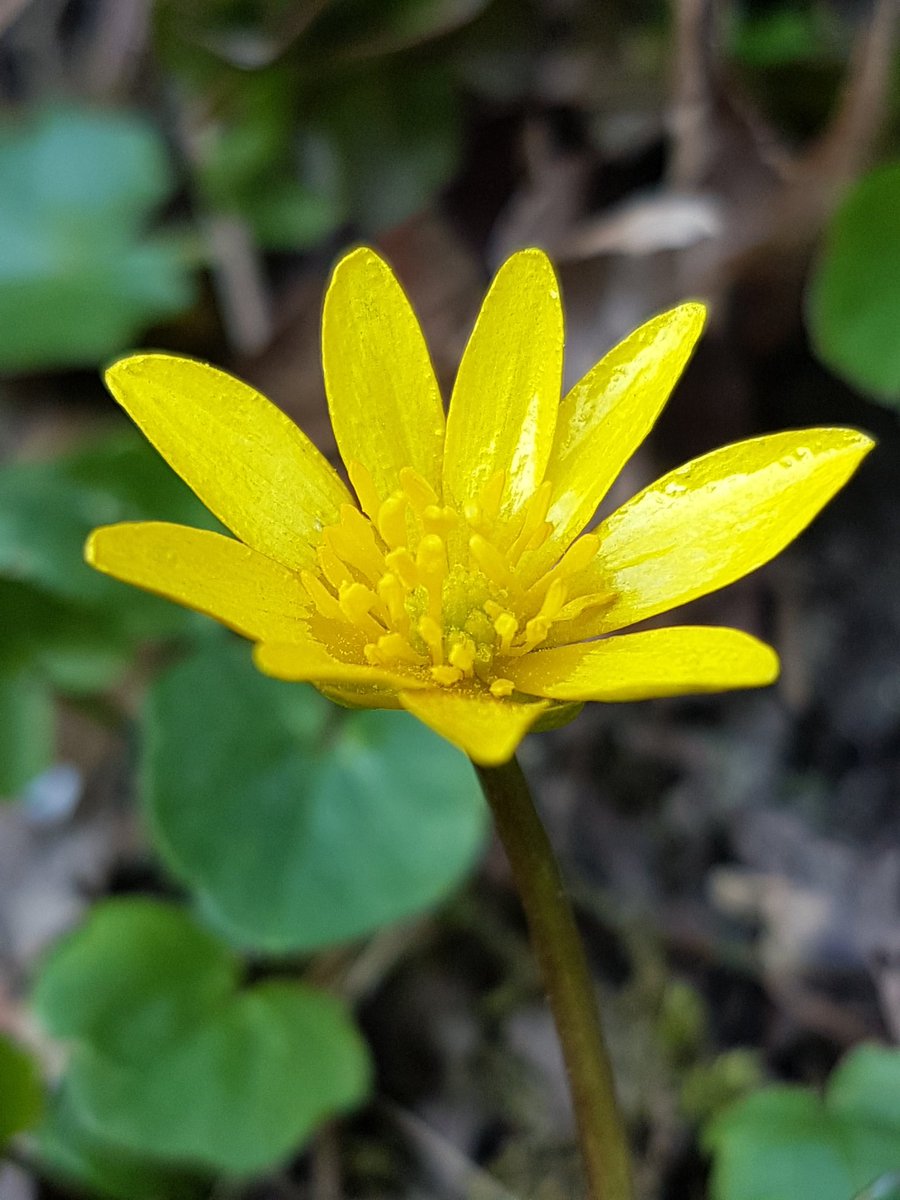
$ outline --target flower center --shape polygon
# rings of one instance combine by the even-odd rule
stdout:
[[[527,569],[529,557],[544,544],[554,529],[547,517],[552,485],[546,481],[509,521],[499,516],[506,473],[496,472],[476,500],[459,509],[443,504],[427,480],[411,468],[400,470],[400,489],[381,502],[366,469],[354,462],[348,471],[365,512],[351,505],[342,506],[339,523],[325,528],[317,552],[319,572],[304,571],[301,581],[321,617],[352,626],[364,639],[364,656],[370,665],[428,673],[435,682],[447,688],[467,680],[478,680],[496,696],[509,695],[515,687],[502,673],[503,660],[518,657],[544,644],[552,626],[610,601],[607,592],[570,597],[571,580],[592,560],[600,541],[594,533],[581,536],[551,568],[536,578]]]

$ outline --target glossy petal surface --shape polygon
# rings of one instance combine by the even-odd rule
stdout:
[[[198,361],[161,354],[142,354],[120,360],[105,373],[110,391],[172,467],[189,484],[201,500],[236,536],[253,548],[295,570],[311,564],[322,526],[336,521],[341,504],[350,501],[348,492],[324,457],[288,417],[252,387],[219,370]]]
[[[254,662],[263,673],[282,680],[357,688],[411,689],[427,686],[401,673],[337,659],[320,643],[310,635],[301,643],[261,643],[254,648]]]
[[[485,486],[498,471],[506,473],[500,506],[501,517],[516,511],[542,481],[553,440],[561,389],[563,324],[558,285],[548,258],[539,250],[523,250],[512,256],[499,270],[486,297],[459,368],[448,416],[443,479],[446,499],[460,505],[478,500]]]
[[[251,639],[285,639],[303,636],[306,627],[303,618],[308,603],[298,578],[281,565],[237,541],[216,533],[160,522],[135,522],[102,527],[93,532],[85,548],[85,559],[99,571],[165,597],[214,618]]]
[[[792,541],[845,483],[874,444],[867,436],[848,429],[814,429],[776,434],[742,442],[705,455],[663,477],[617,511],[596,530],[601,546],[593,563],[575,580],[572,590],[613,593],[609,604],[554,629],[555,640],[570,642],[612,631],[675,607],[731,583],[770,560]]]
[[[325,298],[322,329],[323,370],[332,423],[340,452],[346,464],[361,463],[367,470],[382,501],[398,487],[399,470],[411,466],[439,492],[444,434],[444,414],[439,390],[421,329],[406,297],[390,269],[373,251],[361,248],[344,257],[336,268]]]
[[[547,516],[556,528],[542,548],[528,559],[525,570],[536,576],[586,526],[619,473],[652,428],[684,368],[701,333],[706,313],[701,304],[689,303],[653,318],[613,348],[566,396],[561,405],[546,474],[554,486]]]
[[[778,673],[778,658],[771,648],[750,635],[733,629],[701,626],[657,629],[605,639],[598,642],[560,647],[533,653],[509,668],[507,674],[521,691],[554,699],[576,701],[621,701],[762,686],[773,682]]]
[[[548,707],[545,702],[521,703],[509,699],[498,700],[488,696],[452,692],[448,690],[428,690],[413,692],[401,692],[399,698],[404,708],[464,752],[478,765],[493,766],[508,761],[531,726]]]

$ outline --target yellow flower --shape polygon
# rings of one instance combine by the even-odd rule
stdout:
[[[163,523],[120,524],[95,530],[85,552],[97,569],[207,613],[255,642],[258,669],[281,679],[310,682],[335,700],[356,706],[403,707],[485,766],[506,761],[532,724],[571,702],[625,700],[765,685],[778,675],[774,650],[741,631],[711,627],[674,627],[619,634],[620,630],[730,583],[768,561],[796,536],[849,477],[874,443],[856,430],[820,428],[756,438],[710,453],[664,476],[588,533],[582,533],[618,473],[652,426],[691,353],[705,318],[702,305],[687,303],[648,322],[609,353],[560,401],[564,325],[557,283],[546,255],[534,249],[517,253],[503,265],[490,288],[459,368],[446,418],[421,328],[391,270],[369,249],[359,249],[338,263],[325,298],[322,337],[326,390],[335,434],[356,498],[297,426],[251,387],[202,362],[161,354],[141,354],[118,361],[106,374],[109,389],[154,445],[235,537]]]

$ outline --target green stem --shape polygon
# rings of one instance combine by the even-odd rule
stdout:
[[[571,1091],[580,1146],[588,1182],[590,1200],[634,1200],[628,1144],[616,1098],[614,1081],[601,1027],[592,978],[555,856],[531,797],[529,787],[516,759],[499,767],[475,767],[492,811],[525,911],[533,947],[537,955],[563,1051]]]

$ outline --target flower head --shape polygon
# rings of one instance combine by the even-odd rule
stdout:
[[[773,681],[779,665],[773,649],[737,629],[694,626],[618,632],[729,583],[768,561],[801,531],[853,472],[873,442],[854,430],[820,428],[756,438],[704,455],[651,485],[590,532],[582,533],[623,465],[651,428],[693,349],[704,320],[703,306],[691,302],[652,319],[611,351],[560,401],[564,325],[557,283],[547,257],[537,249],[518,252],[503,265],[488,292],[460,365],[446,417],[420,325],[392,272],[373,251],[361,248],[338,263],[325,298],[322,335],[325,383],[334,431],[353,491],[291,420],[251,387],[204,363],[163,354],[141,354],[118,361],[107,373],[108,388],[167,460],[235,537],[157,522],[113,525],[93,532],[85,556],[97,569],[209,614],[257,643],[254,660],[264,673],[311,684],[343,704],[405,708],[484,765],[505,762],[530,726],[572,702],[623,700],[757,686]]]

